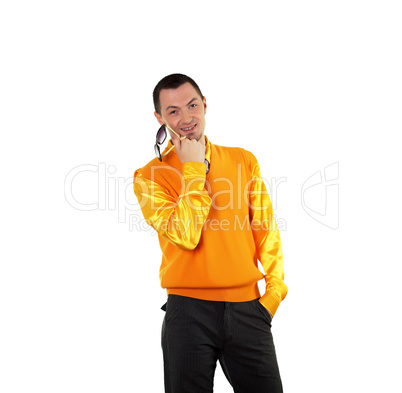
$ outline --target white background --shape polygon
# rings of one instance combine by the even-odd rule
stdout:
[[[163,392],[163,380],[160,332],[166,295],[159,285],[158,273],[161,256],[157,238],[143,225],[130,226],[129,219],[137,220],[140,215],[132,189],[132,174],[153,157],[153,144],[158,125],[153,116],[151,91],[160,78],[175,71],[188,74],[198,82],[208,103],[206,134],[214,144],[245,147],[258,157],[264,179],[286,179],[276,188],[276,215],[287,224],[282,234],[288,292],[274,319],[272,328],[285,392],[401,392],[400,368],[401,338],[400,298],[401,170],[400,147],[402,90],[401,15],[397,1],[306,1],[302,2],[224,1],[77,1],[2,1],[0,8],[1,219],[0,326],[1,392]],[[340,214],[336,230],[309,216],[302,205],[302,186],[311,176],[331,165],[339,167],[339,176],[327,190],[324,182],[306,191],[304,204],[323,215],[328,190],[327,217]],[[95,210],[85,211],[69,203],[64,184],[75,173],[67,191],[82,204],[98,204]],[[218,366],[215,384],[217,393],[232,391]],[[339,201],[331,192],[339,188]]]

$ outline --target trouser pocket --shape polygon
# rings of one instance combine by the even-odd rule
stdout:
[[[260,313],[271,326],[272,319],[271,316],[269,312],[259,301],[259,299],[255,299],[254,303],[257,309]]]
[[[164,323],[165,325],[170,321],[175,318],[175,317],[179,312],[181,308],[184,299],[182,296],[176,295],[168,295],[168,299],[167,301],[161,308],[166,314],[165,313]]]

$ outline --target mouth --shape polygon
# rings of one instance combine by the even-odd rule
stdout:
[[[180,128],[180,130],[186,133],[194,131],[196,126],[198,125],[196,124],[193,125],[188,127],[182,128]]]

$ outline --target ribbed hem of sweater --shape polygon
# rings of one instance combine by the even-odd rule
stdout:
[[[219,301],[232,302],[243,302],[253,300],[261,297],[258,287],[258,285],[253,283],[253,284],[245,286],[240,287],[224,288],[167,288],[167,295],[171,294],[178,295],[200,299],[205,300]]]

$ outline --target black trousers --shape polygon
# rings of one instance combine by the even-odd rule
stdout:
[[[216,365],[219,360],[225,375],[236,393],[283,393],[271,329],[271,318],[268,312],[257,299],[246,302],[229,302],[209,301],[169,294],[167,302],[162,308],[166,312],[162,328],[162,344],[164,364],[165,393],[213,393],[213,382]]]

